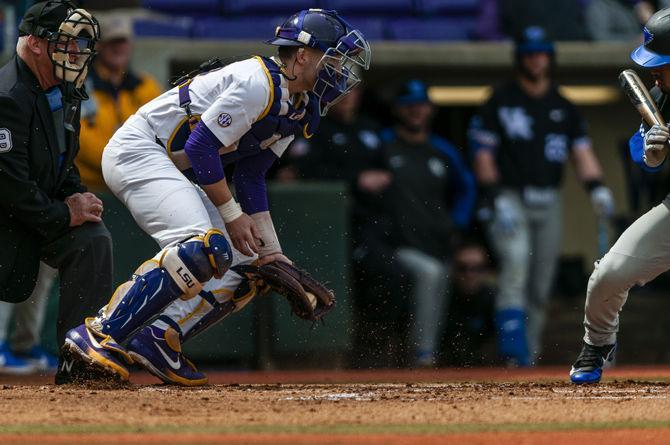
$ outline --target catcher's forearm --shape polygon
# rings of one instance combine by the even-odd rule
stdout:
[[[254,221],[260,234],[261,238],[258,244],[259,249],[258,253],[260,258],[275,253],[281,253],[282,251],[272,220],[269,210],[252,214],[251,217]]]

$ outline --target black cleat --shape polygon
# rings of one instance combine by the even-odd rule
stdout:
[[[582,350],[576,361],[573,365],[570,374],[571,381],[576,384],[590,384],[597,383],[601,380],[603,367],[606,362],[611,362],[614,358],[616,345],[594,346],[584,342]]]

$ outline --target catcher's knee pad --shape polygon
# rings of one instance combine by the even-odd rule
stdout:
[[[202,290],[202,284],[215,276],[221,276],[228,268],[232,261],[232,251],[221,230],[212,229],[203,236],[196,236],[174,246],[162,250],[157,256],[140,266],[130,281],[119,286],[109,303],[103,310],[100,320],[100,329],[102,333],[110,336],[118,342],[122,342],[150,319],[157,315],[169,304],[177,298],[190,299]]]

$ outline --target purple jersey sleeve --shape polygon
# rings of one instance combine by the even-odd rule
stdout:
[[[237,199],[245,213],[249,215],[269,210],[265,177],[266,173],[278,157],[271,150],[266,149],[255,155],[243,158],[237,161],[235,165],[234,182],[236,190]]]
[[[192,165],[196,178],[200,184],[205,185],[216,183],[225,177],[222,163],[220,159],[219,148],[223,145],[207,126],[202,122],[198,122],[185,143],[184,149]]]

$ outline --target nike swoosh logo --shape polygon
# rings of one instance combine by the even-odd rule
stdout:
[[[154,344],[161,354],[165,360],[172,369],[177,370],[180,368],[180,363],[178,359],[173,361],[155,341]]]

